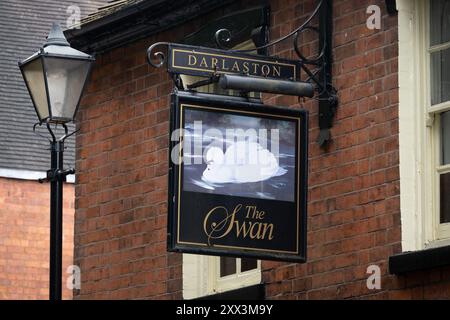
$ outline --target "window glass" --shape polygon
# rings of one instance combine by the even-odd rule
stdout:
[[[448,101],[450,101],[450,48],[445,50],[434,52],[431,55],[431,104],[433,105]]]
[[[444,43],[450,41],[450,32],[448,32],[450,28],[450,0],[430,0],[430,11],[432,19],[430,21],[430,45],[432,46]]]
[[[450,164],[450,111],[446,111],[448,112],[444,112],[440,115],[441,131],[441,165],[445,165]]]
[[[220,277],[223,277],[231,275],[236,273],[236,258],[226,257],[220,257]]]
[[[224,277],[229,276],[234,274],[238,275],[240,273],[253,270],[258,268],[258,264],[256,259],[246,258],[241,258],[241,259],[236,258],[224,257],[220,257],[220,277]],[[240,260],[240,269],[239,271],[238,262]]]
[[[241,261],[241,272],[244,272],[252,270],[257,268],[257,260],[255,259],[246,258],[242,258]]]
[[[450,221],[450,173],[440,174],[440,188],[441,192],[440,201],[440,223],[449,223]]]

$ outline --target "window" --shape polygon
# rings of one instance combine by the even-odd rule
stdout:
[[[218,257],[202,255],[188,254],[183,254],[183,299],[192,299],[209,295],[220,293],[261,283],[261,264],[259,260],[243,258]]]
[[[214,264],[215,270],[211,271],[215,274],[214,278],[213,291],[218,293],[238,288],[257,284],[261,282],[260,261],[255,259],[245,258],[219,257],[215,259]]]
[[[397,0],[399,36],[399,132],[400,154],[400,197],[402,233],[402,251],[413,251],[430,247],[450,244],[450,0],[432,0],[428,1],[414,0]]]
[[[427,11],[429,32],[427,48],[427,59],[429,66],[430,87],[429,96],[430,103],[429,108],[430,116],[435,118],[432,128],[433,132],[433,142],[434,148],[437,152],[433,165],[435,168],[435,218],[435,238],[438,240],[450,238],[450,110],[450,0],[429,0]]]

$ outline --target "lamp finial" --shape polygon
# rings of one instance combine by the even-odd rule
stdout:
[[[47,35],[47,40],[45,44],[44,43],[44,47],[51,45],[67,46],[71,46],[70,45],[65,36],[59,24],[57,23],[53,23],[52,28],[48,36]]]

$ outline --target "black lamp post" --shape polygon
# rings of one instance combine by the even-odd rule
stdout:
[[[84,88],[95,60],[92,56],[71,48],[58,24],[54,24],[49,34],[46,42],[40,50],[18,64],[30,95],[39,120],[34,126],[33,131],[38,126],[45,125],[50,133],[51,155],[51,169],[47,171],[47,177],[39,182],[51,181],[50,226],[50,300],[61,300],[62,290],[62,222],[63,192],[63,182],[66,181],[66,175],[75,173],[74,169],[63,170],[64,140],[76,132],[69,133],[66,124],[74,119],[81,97]],[[56,133],[50,128],[52,123],[54,127],[61,126],[65,133],[62,137],[56,137]]]

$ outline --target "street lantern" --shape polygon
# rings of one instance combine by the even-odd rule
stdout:
[[[89,75],[92,66],[95,59],[91,56],[70,47],[59,25],[54,23],[46,42],[40,50],[28,58],[18,63],[40,122],[65,123],[73,120],[75,116],[82,92]]]
[[[44,179],[39,179],[39,182],[51,181],[50,200],[50,264],[49,296],[51,300],[62,300],[62,245],[63,223],[62,219],[63,197],[63,184],[66,180],[67,175],[75,173],[74,169],[64,170],[63,165],[64,141],[76,132],[69,133],[66,123],[74,119],[81,97],[84,88],[95,60],[92,56],[71,48],[58,24],[54,24],[43,47],[37,52],[23,61],[18,63],[39,120],[33,127],[34,132],[37,126],[45,125],[50,134],[51,168]],[[51,128],[59,126],[64,129],[64,135],[56,138],[56,132]]]

